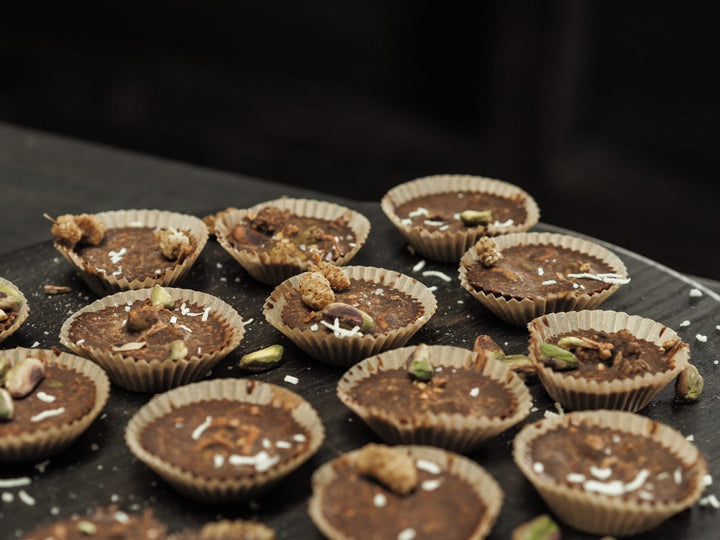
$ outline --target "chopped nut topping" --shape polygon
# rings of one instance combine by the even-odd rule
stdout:
[[[358,451],[356,465],[360,473],[374,478],[395,493],[405,496],[415,489],[418,483],[418,476],[417,469],[411,457],[403,452],[384,445],[370,443]]]
[[[302,276],[300,283],[300,288],[302,300],[308,307],[314,310],[321,310],[333,302],[335,298],[334,293],[328,280],[321,272],[309,272]]]
[[[310,271],[315,272],[319,272],[326,277],[333,291],[338,292],[348,289],[350,286],[350,280],[341,268],[331,263],[320,260],[318,251],[314,249],[313,256],[315,259],[315,263],[310,266]]]
[[[66,214],[58,217],[53,223],[51,229],[51,233],[59,243],[72,247],[79,243],[91,245],[98,245],[103,239],[107,228],[105,224],[101,219],[94,215],[88,214],[82,214],[75,216],[70,214]]]
[[[482,265],[487,267],[492,266],[502,259],[502,254],[494,240],[488,237],[482,237],[475,245],[475,250]]]
[[[155,235],[160,250],[163,256],[169,260],[177,260],[186,255],[190,252],[192,248],[189,237],[183,232],[174,229],[170,227],[157,231]]]

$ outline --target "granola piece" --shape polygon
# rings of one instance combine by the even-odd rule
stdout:
[[[87,214],[81,214],[74,217],[75,222],[81,231],[82,233],[81,243],[94,246],[99,245],[103,240],[107,227],[101,219],[95,215]]]
[[[192,249],[191,243],[189,237],[184,232],[168,227],[160,230],[155,233],[155,237],[162,255],[169,260],[174,261],[189,254]]]
[[[51,228],[51,233],[58,243],[72,247],[78,243],[81,239],[83,234],[80,228],[76,223],[73,215],[69,214],[58,216]]]
[[[402,495],[406,495],[413,491],[418,483],[418,475],[416,466],[412,458],[404,452],[385,445],[371,443],[364,446],[357,455],[356,467],[360,473],[374,478],[395,493]]]
[[[153,306],[142,306],[138,308],[131,310],[128,314],[126,326],[129,331],[133,332],[137,332],[149,329],[151,327],[158,322],[159,318],[158,308]]]
[[[479,257],[481,264],[486,267],[492,266],[502,259],[502,254],[497,245],[490,237],[482,237],[475,245],[475,250]]]
[[[301,279],[300,284],[300,288],[302,300],[308,307],[314,310],[321,310],[333,302],[335,299],[334,293],[328,280],[321,272],[307,272]]]
[[[281,230],[288,219],[291,213],[289,209],[284,209],[284,210],[274,206],[269,206],[261,209],[251,222],[251,227],[257,231],[266,234],[271,235],[275,232]]]
[[[331,263],[320,260],[318,252],[313,250],[313,256],[315,259],[315,263],[310,266],[310,271],[315,272],[319,272],[326,277],[333,291],[338,292],[348,289],[350,286],[350,280],[341,268]]]

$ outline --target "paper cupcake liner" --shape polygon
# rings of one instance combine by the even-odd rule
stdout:
[[[707,472],[707,463],[698,449],[679,432],[665,425],[636,414],[620,411],[589,411],[571,413],[526,425],[514,439],[513,459],[523,474],[532,484],[560,520],[581,531],[599,535],[630,535],[649,530],[671,516],[693,505],[700,497],[704,488],[702,478]],[[580,485],[571,487],[535,472],[530,461],[530,445],[535,438],[549,431],[563,429],[582,421],[589,421],[594,425],[648,438],[661,444],[668,449],[686,466],[697,473],[698,480],[690,493],[682,499],[673,502],[629,500],[604,494],[584,491]]]
[[[149,298],[151,294],[151,289],[145,289],[121,292],[99,299],[75,313],[65,321],[60,330],[60,342],[78,355],[90,358],[105,369],[113,383],[123,388],[138,392],[156,392],[165,390],[194,381],[202,377],[220,361],[238,346],[244,335],[243,321],[240,315],[229,305],[218,298],[205,293],[186,289],[168,287],[164,289],[177,301],[197,304],[210,309],[220,319],[225,321],[232,333],[231,341],[221,349],[199,355],[195,354],[179,360],[154,359],[149,361],[144,359],[136,359],[129,353],[123,354],[100,348],[74,342],[70,339],[70,327],[80,314],[98,311],[102,309]]]
[[[12,324],[0,332],[0,343],[12,335],[23,323],[29,315],[30,309],[27,300],[21,291],[11,282],[1,277],[0,278],[0,285],[6,285],[13,289],[22,299],[22,303],[20,306],[16,317]]]
[[[7,358],[14,364],[27,357],[39,358],[50,364],[60,365],[84,375],[93,381],[95,388],[95,403],[89,412],[71,423],[19,434],[0,437],[0,462],[27,462],[40,460],[56,454],[68,447],[83,433],[96,418],[107,402],[110,390],[110,383],[106,374],[101,368],[86,359],[64,352],[57,354],[51,350],[39,349],[15,348],[2,351],[2,356]]]
[[[108,229],[123,227],[141,226],[157,228],[169,227],[189,232],[196,244],[193,252],[189,254],[181,264],[175,264],[168,260],[168,268],[160,274],[153,274],[141,280],[137,279],[130,281],[124,277],[118,278],[108,273],[98,272],[94,267],[90,267],[76,252],[55,241],[54,246],[75,268],[83,280],[96,295],[101,296],[121,291],[149,288],[156,284],[170,286],[182,280],[188,273],[206,244],[209,233],[206,224],[200,219],[191,215],[159,210],[133,210],[104,211],[95,215],[105,223]]]
[[[291,391],[269,383],[245,379],[216,379],[186,385],[155,396],[132,417],[126,428],[125,440],[132,453],[177,490],[190,498],[215,503],[227,502],[251,496],[267,488],[273,483],[288,475],[311,457],[319,448],[324,438],[324,427],[315,409],[305,400]],[[227,400],[266,405],[282,406],[308,433],[308,447],[304,452],[279,463],[265,471],[234,478],[220,479],[203,477],[195,472],[182,469],[145,450],[140,443],[140,437],[143,429],[156,419],[170,413],[178,407],[207,400]]]
[[[541,381],[551,398],[567,409],[619,409],[633,412],[641,409],[689,364],[689,350],[687,346],[680,347],[671,358],[672,366],[667,371],[599,382],[575,377],[555,371],[539,362],[541,344],[553,336],[580,329],[589,329],[608,332],[615,332],[625,329],[638,339],[643,339],[660,346],[668,340],[680,339],[675,331],[653,320],[621,312],[593,310],[550,314],[538,318],[528,323],[529,337],[528,354],[534,365]]]
[[[524,298],[520,300],[478,290],[469,283],[467,267],[477,262],[480,259],[473,246],[462,257],[459,267],[459,276],[462,287],[499,318],[512,325],[523,326],[533,319],[547,313],[595,309],[620,287],[619,283],[612,284],[606,289],[589,294],[579,289],[568,294],[550,294],[541,298]],[[493,238],[500,250],[520,245],[530,245],[547,244],[574,250],[584,254],[593,256],[610,266],[611,272],[617,274],[623,278],[627,278],[627,270],[620,258],[606,248],[592,242],[576,237],[554,233],[514,233]]]
[[[361,266],[351,266],[342,269],[349,278],[370,282],[405,293],[421,304],[423,308],[423,315],[411,324],[376,335],[368,334],[349,337],[336,337],[331,332],[303,330],[289,327],[282,318],[282,313],[287,301],[287,297],[299,289],[302,275],[289,278],[276,287],[264,303],[263,313],[266,320],[314,359],[332,365],[349,366],[366,357],[387,350],[403,346],[433,315],[437,307],[437,302],[432,292],[422,283],[406,275],[393,271],[380,268]]]
[[[361,405],[353,396],[354,388],[361,382],[384,370],[404,368],[409,357],[417,347],[406,347],[390,351],[365,359],[349,369],[338,382],[337,393],[340,400],[367,423],[384,442],[391,444],[421,444],[441,447],[455,452],[466,453],[477,449],[486,441],[525,419],[532,405],[532,399],[523,381],[503,364],[489,356],[479,357],[469,350],[450,346],[427,346],[433,367],[466,369],[480,362],[484,362],[481,373],[503,385],[518,400],[515,409],[507,418],[471,416],[459,414],[420,412],[412,414],[407,411],[388,411],[382,403],[369,407]]]
[[[275,200],[261,203],[247,209],[233,210],[225,214],[215,223],[215,233],[220,244],[254,279],[268,285],[276,285],[292,276],[308,270],[311,261],[298,258],[282,260],[275,260],[266,252],[256,253],[235,248],[231,240],[232,229],[242,221],[246,215],[256,213],[264,207],[273,206],[283,209],[289,209],[292,214],[303,217],[310,217],[332,221],[344,215],[349,215],[348,225],[355,235],[355,246],[343,256],[329,261],[338,266],[346,265],[356,254],[364,244],[369,234],[371,226],[369,220],[358,212],[336,204],[317,200],[305,199],[282,198]]]
[[[205,524],[199,531],[189,530],[170,534],[166,540],[257,540],[276,537],[273,529],[262,523],[254,521],[238,520],[221,520]]]
[[[469,484],[486,509],[479,523],[467,540],[481,540],[489,534],[501,510],[504,495],[500,486],[486,470],[476,463],[460,455],[442,449],[423,446],[396,446],[395,449],[404,451],[416,460],[426,460],[435,463],[454,476],[464,480]],[[356,531],[357,535],[349,535],[336,529],[323,513],[322,509],[326,486],[335,478],[334,463],[341,459],[354,459],[360,450],[355,450],[324,464],[314,472],[312,479],[313,494],[310,498],[308,512],[312,520],[321,532],[330,540],[356,540],[367,537],[373,531]]]
[[[527,192],[512,184],[499,180],[476,176],[464,175],[436,175],[418,179],[395,186],[382,197],[381,206],[385,214],[404,236],[412,247],[423,257],[442,262],[457,263],[468,248],[475,244],[483,236],[492,236],[528,230],[538,222],[540,213],[536,202]],[[446,232],[405,225],[395,212],[395,208],[408,201],[425,195],[458,191],[480,192],[508,198],[518,194],[524,195],[524,205],[527,215],[525,222],[505,227],[498,227],[492,224],[484,228],[472,227],[454,232]]]

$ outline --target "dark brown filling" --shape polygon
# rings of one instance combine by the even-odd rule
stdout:
[[[421,382],[411,379],[406,369],[396,369],[384,370],[360,381],[352,390],[352,396],[362,407],[379,406],[386,411],[408,416],[416,414],[429,412],[437,414],[442,413],[501,418],[511,415],[517,404],[516,399],[511,392],[499,382],[470,368],[459,370],[445,367],[426,382]]]
[[[380,284],[361,280],[351,279],[351,284],[348,290],[335,293],[335,301],[352,305],[370,315],[374,321],[373,326],[366,334],[378,334],[391,330],[401,328],[413,323],[424,314],[424,307],[409,295],[405,293]],[[287,300],[282,313],[282,319],[289,327],[303,330],[307,330],[317,325],[317,331],[326,332],[332,332],[319,322],[315,314],[302,300],[299,290],[294,290]]]
[[[12,420],[7,422],[0,422],[0,437],[16,435],[62,425],[67,425],[87,415],[92,409],[95,403],[96,391],[94,382],[86,376],[73,370],[54,364],[45,365],[45,377],[31,394],[21,399],[13,399],[14,411],[14,416]]]
[[[612,345],[608,358],[602,358],[600,349],[588,347],[575,347],[572,352],[578,360],[578,368],[562,372],[572,377],[598,381],[632,377],[648,373],[659,373],[672,368],[672,363],[669,356],[675,351],[671,348],[667,351],[646,340],[637,338],[626,330],[610,333],[584,329],[557,335],[547,341],[556,345],[561,338],[568,336],[586,338],[599,343]]]
[[[146,330],[133,332],[129,330],[126,323],[130,311],[149,305],[149,301],[136,300],[130,305],[122,305],[79,314],[70,326],[68,338],[83,348],[93,347],[114,352],[137,359],[151,360],[153,359],[164,360],[168,353],[168,346],[173,341],[182,340],[188,351],[187,357],[196,356],[222,349],[228,344],[232,336],[232,332],[227,322],[212,311],[206,311],[205,307],[192,303],[176,302],[175,310],[157,309],[158,321]],[[122,346],[129,343],[145,343],[140,349],[122,351]]]
[[[398,539],[403,531],[410,537],[408,530],[414,531],[413,540],[435,539],[451,540],[468,538],[482,521],[486,506],[467,483],[445,471],[435,474],[418,469],[420,485],[407,496],[397,495],[368,477],[359,474],[347,459],[341,459],[334,465],[336,475],[324,489],[322,501],[322,513],[333,527],[352,538],[369,538]]]
[[[347,217],[341,217],[333,221],[310,217],[303,217],[291,214],[289,210],[284,210],[274,207],[266,207],[251,219],[247,217],[233,229],[230,239],[235,249],[253,252],[265,252],[274,259],[279,260],[298,258],[302,260],[313,260],[311,253],[316,252],[320,259],[325,261],[336,260],[351,251],[355,245],[356,239],[355,234],[348,224]]]
[[[309,434],[292,416],[291,412],[281,407],[224,400],[210,400],[182,406],[148,424],[141,433],[140,442],[143,448],[171,464],[206,477],[215,478],[242,477],[262,472],[304,452],[309,447]]]
[[[612,285],[596,279],[570,276],[585,273],[594,275],[612,273],[613,269],[601,260],[572,249],[547,245],[520,245],[502,249],[502,259],[490,267],[483,266],[479,261],[466,267],[468,281],[476,290],[501,296],[521,299],[543,297],[551,294],[592,294],[608,288]]]
[[[470,192],[451,192],[426,195],[412,199],[396,207],[395,212],[398,217],[403,220],[409,220],[406,224],[427,229],[453,232],[468,228],[459,217],[459,213],[468,210],[481,211],[492,210],[491,224],[497,222],[503,224],[510,220],[512,225],[518,225],[524,223],[527,218],[527,213],[524,207],[524,196],[518,195],[513,198],[507,198],[486,193]]]
[[[79,245],[76,249],[77,253],[86,263],[87,268],[119,278],[123,277],[131,281],[137,279],[142,280],[148,277],[158,277],[184,261],[187,256],[181,256],[177,261],[172,261],[165,258],[160,251],[155,236],[154,229],[150,227],[122,227],[108,229],[101,243],[96,246]],[[192,236],[188,235],[194,250],[196,243]]]
[[[151,513],[148,509],[142,515],[127,514],[112,507],[107,509],[96,509],[91,516],[85,516],[75,515],[38,528],[22,537],[22,540],[47,540],[51,539],[74,540],[102,539],[115,540],[164,540],[166,536],[166,527],[153,518]]]
[[[528,457],[535,472],[565,484],[575,486],[590,492],[622,497],[626,499],[669,502],[684,498],[701,480],[697,474],[684,465],[677,456],[659,443],[648,438],[599,427],[584,422],[564,429],[553,430],[537,437],[530,445]]]

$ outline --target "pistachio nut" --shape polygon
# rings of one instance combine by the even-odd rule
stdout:
[[[8,317],[7,313],[2,309],[0,309],[0,322],[4,322]]]
[[[161,286],[157,284],[155,284],[152,289],[150,297],[151,303],[154,306],[161,306],[165,308],[171,309],[176,305],[173,298],[168,291]]]
[[[238,364],[240,368],[250,371],[262,371],[270,369],[276,366],[282,358],[284,350],[282,345],[276,344],[247,354],[242,356]]]
[[[566,336],[559,339],[557,343],[557,346],[567,350],[569,350],[576,347],[580,347],[584,346],[584,340],[580,338],[573,336]]]
[[[675,399],[682,401],[695,401],[699,399],[702,393],[704,386],[704,380],[694,365],[688,364],[686,368],[680,373],[676,380],[675,387]]]
[[[517,373],[524,374],[535,374],[536,372],[534,365],[527,355],[519,354],[515,354],[501,356],[497,359],[511,370]]]
[[[96,525],[93,522],[85,520],[81,520],[77,522],[77,530],[84,535],[92,536],[96,534],[98,529]]]
[[[429,360],[429,350],[427,344],[419,344],[410,355],[407,362],[409,375],[416,380],[423,381],[428,381],[433,377],[434,371]]]
[[[489,223],[492,219],[492,210],[465,210],[459,214],[460,218],[466,226],[470,226],[485,225]]]
[[[13,288],[6,284],[2,284],[0,287],[0,309],[5,310],[11,310],[15,309],[22,304],[22,297]]]
[[[474,352],[488,352],[492,357],[497,359],[504,356],[504,350],[488,335],[481,335],[483,334],[477,336],[474,342],[473,349]]]
[[[542,355],[540,361],[545,365],[557,371],[570,370],[578,368],[578,359],[573,353],[554,344],[543,342],[540,347]]]
[[[185,358],[188,354],[188,350],[183,340],[175,340],[170,343],[167,350],[166,360],[176,361]]]
[[[543,514],[525,523],[514,529],[511,536],[512,540],[559,540],[561,536],[559,527],[548,514]]]
[[[374,323],[373,319],[365,312],[351,305],[340,302],[333,302],[325,307],[322,312],[323,320],[333,325],[337,318],[340,328],[351,329],[355,327],[359,327],[360,331],[364,333],[371,329]]]
[[[156,309],[151,306],[143,306],[141,307],[130,311],[127,318],[126,326],[129,331],[134,332],[142,331],[148,329],[156,323],[159,319],[159,315]]]
[[[26,357],[19,361],[6,372],[4,383],[5,387],[13,398],[21,398],[31,393],[45,376],[44,364],[36,358]]]
[[[14,406],[13,399],[9,392],[4,388],[0,388],[0,422],[5,421],[9,421],[13,419],[14,413]]]

